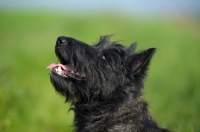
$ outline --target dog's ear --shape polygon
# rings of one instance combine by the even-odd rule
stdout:
[[[137,43],[132,43],[134,44],[130,44],[132,45],[125,50],[125,51],[127,54],[128,55],[133,55],[135,52],[135,48],[136,50]]]
[[[151,48],[149,49],[136,54],[130,56],[127,60],[127,61],[129,68],[131,68],[132,71],[134,75],[143,75],[146,71],[148,67],[148,66],[153,54],[154,54],[156,50],[155,48]]]

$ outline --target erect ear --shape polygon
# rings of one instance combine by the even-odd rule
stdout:
[[[125,52],[128,54],[126,55],[131,55],[135,53],[135,48],[136,50],[137,43],[133,43],[132,45],[131,43],[131,46],[127,48]]]
[[[144,51],[137,54],[135,54],[129,57],[127,61],[129,68],[131,68],[132,72],[136,75],[145,73],[146,71],[152,56],[155,52],[156,50],[155,48],[151,48],[149,49]]]

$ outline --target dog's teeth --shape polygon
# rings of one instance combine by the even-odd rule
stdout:
[[[59,73],[58,71],[57,73],[61,75],[60,71]]]
[[[61,67],[59,66],[57,69],[58,71],[62,71]]]

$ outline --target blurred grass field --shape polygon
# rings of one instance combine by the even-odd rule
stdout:
[[[64,15],[57,15],[49,13],[31,13],[9,12],[0,12],[0,131],[5,132],[39,132],[72,131],[73,111],[68,112],[69,104],[64,104],[64,98],[57,94],[51,85],[49,79],[48,71],[45,70],[46,66],[53,62],[57,62],[54,52],[55,41],[58,36],[62,35],[74,37],[90,44],[97,42],[100,35],[115,34],[112,40],[118,40],[123,44],[127,46],[133,42],[138,42],[137,50],[153,47],[157,47],[157,51],[150,66],[149,75],[146,81],[144,91],[144,97],[149,104],[150,111],[160,126],[166,127],[175,132],[196,132],[200,131],[200,42],[200,19],[189,19],[185,18],[167,19],[156,19],[134,18],[109,14],[106,15],[76,16],[68,14]]]

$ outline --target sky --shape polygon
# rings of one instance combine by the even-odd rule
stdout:
[[[20,10],[29,11],[39,11],[46,10],[44,11],[60,12],[64,13],[66,12],[84,14],[90,13],[105,12],[115,12],[124,14],[143,15],[175,15],[173,16],[180,15],[178,16],[183,15],[181,16],[188,15],[196,15],[200,16],[200,0],[146,0],[94,0],[30,0],[32,1],[24,0],[0,0],[0,11],[2,10],[7,11],[16,9]]]

